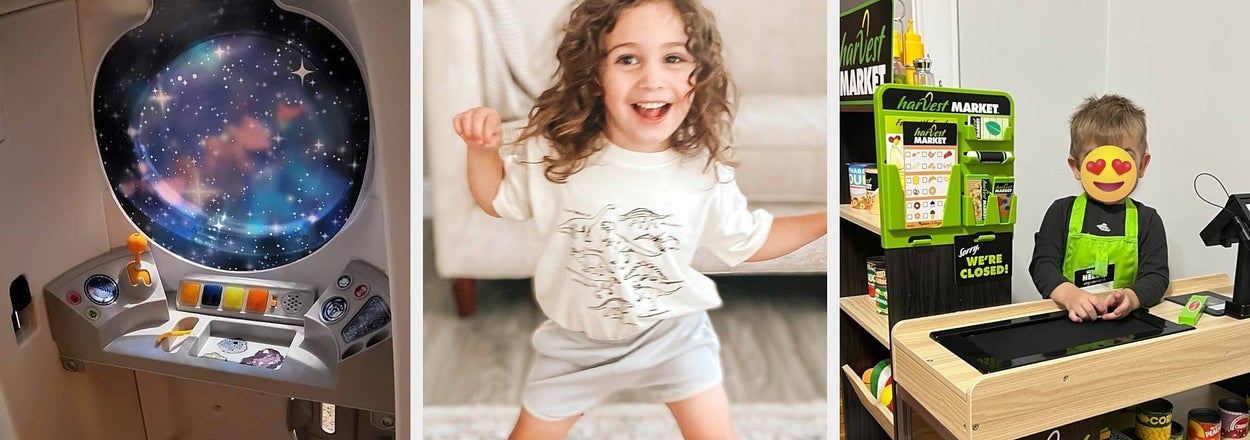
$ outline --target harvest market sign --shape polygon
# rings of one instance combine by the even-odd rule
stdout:
[[[1006,116],[1011,115],[1012,109],[1011,101],[1006,96],[996,95],[964,93],[948,91],[936,91],[895,88],[884,91],[881,98],[882,102],[882,108],[886,110],[896,110],[939,113],[954,113],[996,115]]]
[[[842,13],[840,23],[841,34],[840,43],[840,96],[842,101],[871,101],[875,89],[882,84],[890,82],[892,61],[892,0],[877,0],[868,2],[855,9]]]

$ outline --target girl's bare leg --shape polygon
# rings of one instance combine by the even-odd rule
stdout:
[[[535,417],[522,408],[516,424],[508,440],[523,440],[538,439],[542,440],[551,439],[563,439],[574,424],[581,416],[579,415],[556,421],[545,421]]]
[[[667,403],[680,429],[683,436],[686,440],[730,440],[737,439],[730,416],[728,400],[722,385],[718,385],[695,396],[679,401]]]

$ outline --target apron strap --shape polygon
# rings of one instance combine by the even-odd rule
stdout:
[[[1082,233],[1086,207],[1086,195],[1083,191],[1075,200],[1072,207],[1072,211],[1069,220],[1068,236],[1070,237],[1078,235]]]
[[[1125,201],[1126,205],[1125,226],[1125,238],[1131,238],[1136,241],[1138,234],[1138,213],[1134,203],[1130,199],[1126,198]]]

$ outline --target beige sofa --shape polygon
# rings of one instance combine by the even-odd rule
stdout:
[[[532,101],[525,89],[544,89],[555,70],[554,52],[574,1],[566,0],[425,0],[423,4],[423,82],[425,177],[432,198],[425,205],[433,219],[435,263],[439,276],[453,279],[461,315],[471,315],[474,309],[473,280],[529,278],[540,247],[532,224],[490,217],[476,207],[466,184],[464,144],[454,134],[451,123],[455,113],[484,104],[500,109],[507,123],[520,124]],[[803,0],[756,2],[705,0],[706,6],[714,13],[725,44],[725,59],[741,96],[734,129],[739,185],[753,205],[779,215],[806,213],[827,209],[827,86],[826,2]],[[825,274],[827,241],[823,238],[787,256],[773,260],[729,267],[704,250],[699,252],[695,268],[710,274]]]

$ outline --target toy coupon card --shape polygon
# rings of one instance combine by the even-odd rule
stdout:
[[[958,126],[952,123],[922,122],[909,122],[903,121],[901,137],[903,158],[902,174],[904,186],[905,225],[907,229],[940,227],[944,218],[945,205],[952,169],[957,162]]]

